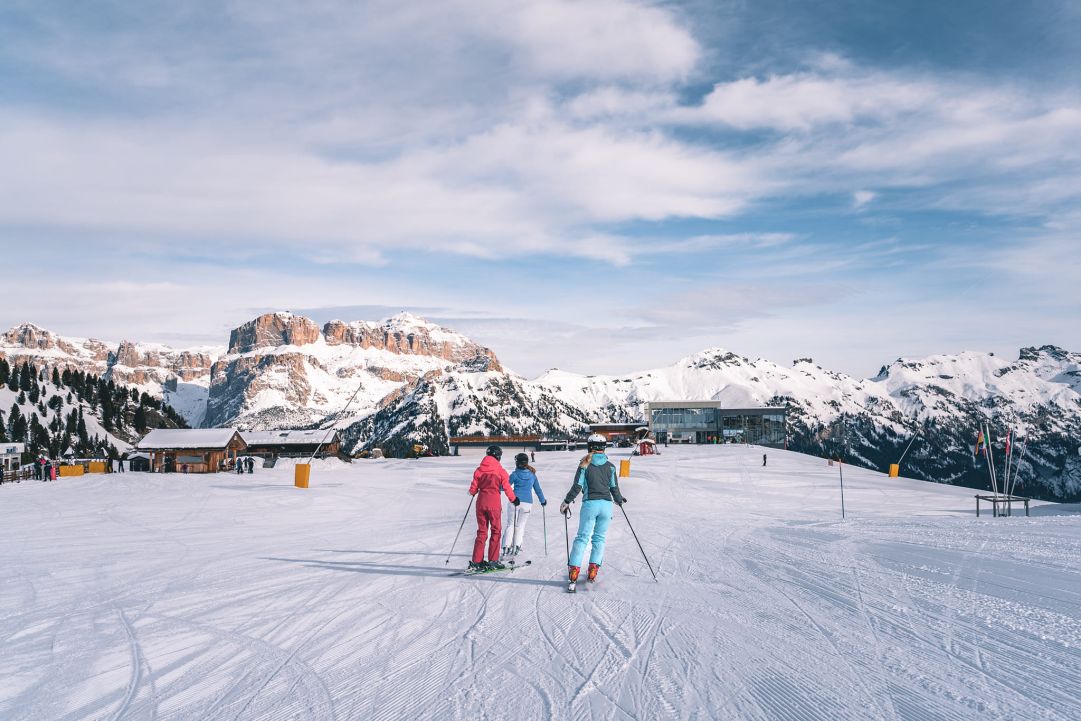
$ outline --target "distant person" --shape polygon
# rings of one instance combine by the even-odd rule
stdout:
[[[626,500],[619,489],[616,469],[605,454],[607,442],[603,435],[593,434],[587,440],[588,454],[580,463],[575,473],[573,483],[560,507],[560,513],[566,515],[570,505],[580,492],[583,496],[583,502],[579,517],[578,531],[568,561],[568,591],[574,592],[587,544],[591,545],[590,560],[586,578],[591,582],[595,581],[604,557],[607,531],[612,519],[613,504],[622,505]]]
[[[534,451],[530,451],[530,463],[535,462],[535,453]]]
[[[244,470],[242,469],[244,468],[243,463],[243,459],[237,458],[235,462],[235,468],[237,474],[243,474]]]
[[[516,506],[521,504],[509,482],[509,476],[500,464],[502,449],[497,445],[487,447],[485,456],[474,473],[468,494],[476,497],[476,517],[478,527],[469,569],[473,571],[501,570],[507,567],[500,562],[501,521],[502,509],[500,493],[505,493],[509,501]],[[484,558],[486,544],[488,559]]]
[[[502,554],[512,557],[517,556],[521,549],[526,525],[533,502],[533,492],[536,491],[541,507],[546,506],[546,501],[534,468],[529,465],[529,458],[524,452],[515,456],[516,470],[508,477],[515,496],[521,503],[509,503],[507,507],[507,526],[503,529],[502,546]]]
[[[247,474],[252,474],[254,469],[254,460],[251,456],[246,459]]]
[[[764,453],[763,456],[763,462],[762,464],[764,468],[767,464],[767,454]]]

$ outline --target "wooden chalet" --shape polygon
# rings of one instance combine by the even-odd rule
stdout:
[[[266,458],[289,457],[309,457],[314,454],[319,458],[336,456],[341,452],[342,442],[341,434],[336,430],[316,430],[241,431],[240,434],[247,446],[246,454]]]
[[[227,466],[232,466],[241,452],[246,450],[247,445],[237,430],[232,428],[213,429],[154,429],[135,446],[137,450],[150,456],[150,467],[153,472],[205,473],[218,471]]]

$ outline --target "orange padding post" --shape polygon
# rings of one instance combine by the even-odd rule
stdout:
[[[630,467],[631,465],[630,460],[620,460],[619,477],[624,478],[630,476]]]
[[[899,464],[891,464],[889,467],[889,477],[894,478],[899,477]]]
[[[299,488],[309,488],[310,471],[311,469],[310,464],[297,464],[295,468],[295,486]]]

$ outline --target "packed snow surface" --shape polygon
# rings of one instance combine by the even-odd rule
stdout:
[[[820,459],[774,450],[733,446],[662,449],[663,456],[632,459],[632,476],[623,482],[628,514],[660,578],[654,583],[622,515],[617,510],[599,583],[566,595],[564,523],[554,508],[568,487],[576,454],[538,453],[535,466],[553,508],[532,513],[523,557],[534,563],[515,572],[472,577],[450,575],[465,565],[475,530],[471,513],[448,567],[444,561],[469,500],[466,490],[477,457],[315,464],[309,490],[293,488],[291,464],[246,475],[169,476],[130,474],[0,486],[0,521],[6,544],[0,571],[0,719],[21,719],[670,719],[1077,719],[1081,689],[1081,518],[1076,507],[1037,505],[1031,518],[975,518],[972,491],[844,468],[847,520],[840,519],[839,470]]]

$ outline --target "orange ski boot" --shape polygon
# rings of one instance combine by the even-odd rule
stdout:
[[[588,567],[587,575],[587,579],[590,583],[595,582],[598,573],[600,568],[600,565],[596,563],[590,563]]]

